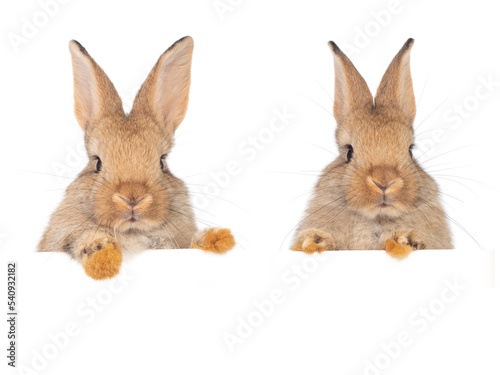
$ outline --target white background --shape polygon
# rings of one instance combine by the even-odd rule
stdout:
[[[484,274],[491,260],[482,249],[498,249],[498,140],[500,83],[487,89],[483,81],[500,82],[499,32],[496,10],[492,1],[367,1],[363,2],[317,1],[165,1],[67,1],[44,15],[42,1],[2,2],[0,13],[1,36],[0,91],[2,105],[0,147],[1,192],[0,241],[3,276],[7,259],[20,261],[20,316],[19,363],[30,365],[33,350],[41,350],[49,342],[48,333],[62,330],[66,322],[81,319],[76,307],[109,286],[86,279],[79,267],[60,255],[50,256],[33,253],[50,215],[60,201],[66,187],[87,161],[80,148],[83,135],[73,116],[72,77],[68,41],[74,38],[84,45],[114,83],[126,107],[161,53],[180,37],[191,35],[195,42],[189,110],[177,134],[177,144],[169,158],[170,169],[189,184],[201,226],[215,224],[232,228],[239,244],[232,254],[217,258],[192,251],[148,252],[127,262],[134,276],[133,288],[125,288],[89,326],[81,323],[82,333],[49,363],[43,373],[75,373],[166,368],[175,373],[218,372],[363,373],[365,361],[375,359],[382,345],[410,326],[406,318],[441,294],[445,279],[461,278],[472,286],[491,284],[491,277]],[[290,237],[305,208],[319,173],[337,154],[332,113],[333,59],[326,42],[333,39],[349,56],[374,92],[389,62],[409,37],[415,38],[411,61],[417,107],[416,132],[424,167],[436,178],[443,192],[444,207],[457,224],[451,224],[456,246],[468,254],[459,260],[447,253],[412,254],[406,265],[385,259],[383,253],[354,253],[331,256],[304,286],[231,355],[221,336],[234,331],[240,317],[246,317],[253,308],[253,301],[268,298],[273,288],[288,290],[281,277],[306,257],[287,251]],[[499,310],[497,290],[476,288],[443,314],[433,327],[388,366],[383,373],[467,373],[498,374],[499,367],[492,355],[498,352],[498,322]],[[239,173],[206,194],[206,186],[217,186],[213,176],[235,160],[240,166]],[[269,136],[269,124],[279,111],[294,115],[281,131]],[[250,155],[250,138],[261,136],[261,148]],[[24,35],[26,22],[39,23],[35,35]],[[26,39],[19,46],[12,43],[13,34]],[[452,111],[462,112],[451,120]]]

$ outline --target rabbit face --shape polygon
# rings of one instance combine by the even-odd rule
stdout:
[[[345,157],[345,176],[342,184],[346,186],[345,197],[350,207],[357,210],[370,217],[383,216],[396,217],[405,213],[414,205],[418,197],[418,183],[420,171],[411,154],[411,148],[413,144],[413,132],[410,126],[401,119],[392,119],[385,113],[374,113],[369,115],[357,116],[346,119],[337,132],[337,136],[341,157]]]
[[[140,229],[145,230],[159,226],[164,223],[168,215],[170,197],[175,196],[175,183],[166,165],[166,155],[170,147],[166,142],[152,142],[152,140],[165,139],[160,129],[153,124],[139,124],[136,118],[125,119],[103,120],[93,129],[88,129],[87,140],[87,145],[90,161],[87,169],[87,173],[95,198],[94,214],[103,225],[124,231],[131,229]]]

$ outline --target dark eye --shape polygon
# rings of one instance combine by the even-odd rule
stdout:
[[[160,163],[161,169],[165,174],[168,170],[168,166],[167,168],[166,162],[165,160],[167,155],[162,155],[160,159]]]
[[[413,157],[413,153],[412,151],[414,147],[414,144],[412,144],[411,146],[410,144],[409,151],[410,157],[414,158]]]
[[[353,149],[352,145],[349,144],[345,146],[347,150],[346,158],[346,162],[349,163],[353,156]]]
[[[99,173],[102,167],[102,163],[100,158],[97,156],[95,156],[95,173]]]

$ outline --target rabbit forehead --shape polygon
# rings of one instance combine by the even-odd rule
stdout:
[[[86,132],[86,142],[87,150],[90,156],[98,156],[104,161],[109,164],[124,165],[131,167],[135,164],[141,165],[160,158],[162,154],[167,153],[170,147],[160,129],[152,124],[148,126],[129,119],[104,119]]]
[[[365,114],[351,116],[338,127],[337,134],[337,141],[340,147],[351,143],[357,156],[364,159],[369,162],[382,162],[388,160],[392,160],[407,156],[408,152],[408,148],[413,142],[413,129],[403,119],[374,113],[369,115]]]

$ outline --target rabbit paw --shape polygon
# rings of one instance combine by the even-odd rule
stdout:
[[[413,250],[411,246],[402,244],[398,242],[397,243],[394,239],[390,239],[385,242],[385,249],[388,254],[393,257],[403,259],[401,258],[406,258],[411,252]]]
[[[87,275],[96,280],[100,280],[116,276],[119,272],[122,261],[122,253],[117,244],[112,238],[104,237],[92,242],[83,249],[81,262]]]
[[[315,252],[319,252],[327,250],[335,250],[335,242],[332,236],[326,232],[320,230],[314,229],[309,229],[301,232],[299,234],[296,241],[296,244],[292,246],[292,250],[301,251],[311,254]]]
[[[425,248],[425,244],[420,240],[419,240],[417,235],[413,232],[396,232],[393,237],[385,242],[385,249],[388,254],[394,257],[399,258],[404,258],[408,256],[413,250]]]
[[[199,232],[192,240],[191,244],[191,248],[199,249],[216,253],[224,253],[232,249],[235,245],[235,240],[230,230],[225,228],[208,228]]]

